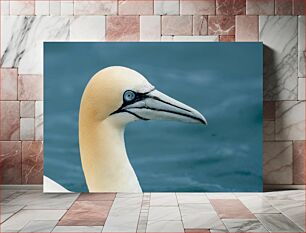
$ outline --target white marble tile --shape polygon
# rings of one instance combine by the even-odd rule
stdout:
[[[259,16],[259,27],[260,31],[259,36],[259,40],[263,42],[265,46],[264,57],[264,100],[297,100],[297,16]]]
[[[20,140],[34,140],[34,118],[20,118]]]
[[[272,232],[302,232],[302,229],[300,228],[290,220],[288,218],[281,214],[256,214],[256,216],[266,229]]]
[[[237,199],[237,197],[232,193],[206,193],[206,195],[208,198],[209,199]]]
[[[176,197],[175,193],[152,193],[151,196],[150,202],[150,206],[178,206],[177,198]]]
[[[2,16],[7,15],[9,15],[10,11],[10,1],[8,0],[4,0],[6,1],[0,1],[1,7],[1,14]]]
[[[143,198],[143,194],[141,193],[117,193],[116,196],[116,198],[123,198],[127,199],[134,198],[140,199],[138,198]]]
[[[206,193],[176,193],[177,199],[179,204],[187,203],[196,203],[201,204],[205,203],[208,204],[210,203],[208,199],[205,194]]]
[[[70,40],[75,41],[104,41],[105,39],[105,16],[76,16],[71,20],[70,29]]]
[[[180,212],[178,206],[177,207],[167,206],[152,206],[154,207],[150,207],[149,212],[148,221],[160,221],[164,220],[169,221],[173,221],[177,220],[177,221],[181,220],[181,217]]]
[[[264,126],[263,130],[264,134],[263,133],[264,139],[264,141],[274,141],[275,139],[275,121],[264,121]]]
[[[1,204],[0,206],[1,212],[0,219],[0,223],[1,223],[5,221],[13,215],[19,211],[25,206],[23,205],[15,205]],[[1,191],[2,193],[2,190]]]
[[[43,41],[64,41],[69,39],[69,27],[70,17],[35,16],[30,17],[16,16],[4,16],[1,21],[1,34],[3,35],[1,38],[1,55],[3,63],[2,64],[3,67],[19,67],[18,74],[42,74],[43,48]]]
[[[21,230],[20,232],[51,232],[54,228],[58,222],[57,220],[35,220],[28,222]]]
[[[36,220],[58,220],[63,216],[66,211],[67,210],[21,210],[2,224],[1,226],[1,230],[5,232],[8,232],[13,231],[13,232],[21,230],[29,221]]]
[[[61,1],[55,1],[51,0],[50,3],[50,15],[53,16],[57,16],[61,15]]]
[[[159,16],[140,16],[140,41],[160,41],[161,37],[161,17]]]
[[[288,142],[265,142],[264,145],[264,151],[263,149],[264,154],[263,158],[264,174],[264,184],[292,184],[293,180],[292,173],[292,160],[293,162],[292,153],[292,142],[290,141]]]
[[[305,55],[306,57],[305,48],[305,16],[298,16],[298,77],[305,78]]]
[[[56,226],[53,230],[52,232],[70,232],[74,233],[79,232],[95,232],[93,233],[101,232],[103,228],[103,226]]]
[[[149,221],[147,225],[146,233],[147,232],[173,232],[177,233],[184,232],[184,229],[181,221]]]
[[[276,119],[275,126],[276,140],[305,140],[305,102],[293,101],[281,101],[276,103]]]
[[[223,222],[229,231],[230,232],[268,232],[268,231],[258,220],[254,220],[236,219],[223,219]]]
[[[306,87],[305,82],[305,78],[298,78],[298,100],[306,100],[305,95],[305,91]]]
[[[73,9],[74,5],[72,4],[74,4],[73,0],[67,0],[69,1],[62,0],[61,3],[61,15],[64,16],[69,15],[73,15]]]
[[[284,215],[297,225],[304,230],[305,230],[305,201],[285,200],[270,200],[269,202]]]
[[[179,0],[155,0],[154,3],[154,14],[157,15],[179,15]]]
[[[121,198],[116,198],[114,201],[104,226],[102,232],[136,232],[141,208],[142,198],[143,194],[137,194],[133,195],[126,195],[130,197],[124,197],[121,194]]]
[[[50,15],[50,2],[47,0],[39,0],[35,1],[35,15]]]
[[[196,42],[218,42],[219,40],[218,36],[162,36],[161,39],[161,41],[168,41],[189,42],[189,41]]]
[[[43,140],[43,101],[36,101],[35,104],[35,140]]]
[[[272,205],[267,201],[257,196],[250,196],[248,197],[241,197],[239,198],[242,203],[253,213],[255,214],[264,213],[280,213],[279,211],[272,207]]]

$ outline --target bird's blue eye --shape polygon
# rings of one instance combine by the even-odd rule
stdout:
[[[129,102],[135,99],[136,95],[133,91],[128,90],[126,91],[125,92],[123,96],[124,100],[128,102]]]

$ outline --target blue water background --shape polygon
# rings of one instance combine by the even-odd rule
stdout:
[[[261,43],[109,43],[65,42],[44,42],[44,51],[44,171],[46,175],[70,190],[87,192],[87,188],[81,166],[78,143],[78,116],[80,99],[87,82],[98,71],[109,66],[125,66],[136,70],[141,73],[159,90],[199,110],[209,120],[207,126],[165,121],[138,121],[128,125],[125,136],[128,154],[144,191],[182,191],[186,192],[211,191],[262,191],[262,77],[263,69],[262,54],[263,48]]]

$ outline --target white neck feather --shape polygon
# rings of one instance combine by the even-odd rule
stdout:
[[[92,192],[142,192],[136,175],[129,161],[126,151],[124,139],[124,126],[116,123],[112,118],[102,121],[88,121],[88,119],[82,121],[82,115],[80,115],[79,134],[79,141],[82,165],[89,191]]]

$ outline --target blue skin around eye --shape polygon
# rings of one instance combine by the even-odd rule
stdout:
[[[44,169],[45,175],[74,192],[87,191],[80,160],[78,140],[78,116],[80,100],[84,89],[90,78],[98,71],[109,66],[126,66],[140,72],[160,91],[200,111],[208,121],[207,126],[167,121],[138,121],[128,125],[125,134],[128,156],[144,191],[182,191],[186,192],[207,191],[262,191],[262,101],[263,47],[261,43],[121,43],[44,42],[44,51]]]

